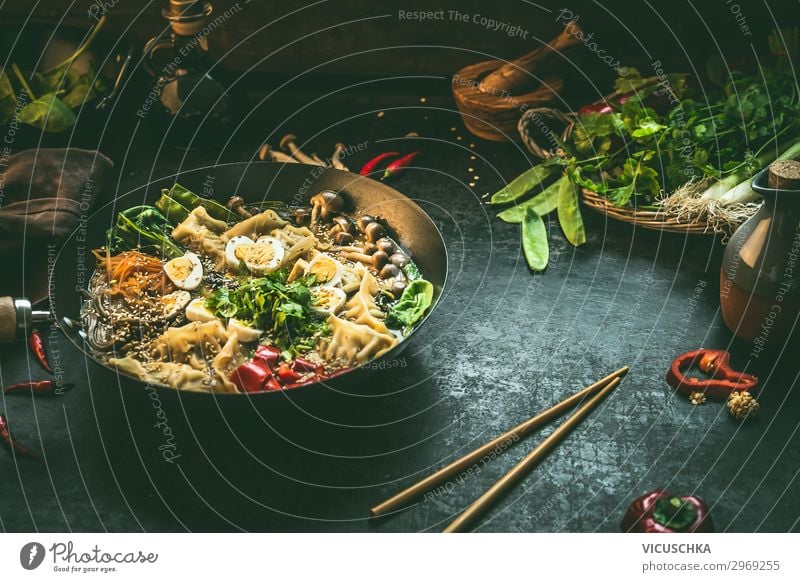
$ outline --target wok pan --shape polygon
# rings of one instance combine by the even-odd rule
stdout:
[[[86,355],[86,363],[70,356],[69,365],[87,370],[82,387],[72,390],[66,398],[80,396],[74,392],[88,389],[94,422],[84,429],[98,437],[91,459],[108,461],[116,478],[109,487],[124,487],[129,500],[151,508],[155,491],[172,513],[197,526],[196,494],[247,529],[286,529],[297,524],[283,522],[286,515],[330,516],[351,494],[360,498],[360,488],[349,492],[346,487],[354,474],[370,481],[380,479],[370,473],[379,470],[374,456],[396,437],[395,421],[431,406],[432,393],[423,385],[417,390],[401,381],[409,374],[414,378],[428,375],[421,362],[398,360],[398,353],[414,339],[410,337],[372,363],[324,382],[287,390],[241,395],[185,392],[162,386],[145,384],[120,373],[96,359],[71,321],[77,321],[81,303],[80,289],[85,287],[95,266],[91,251],[104,243],[104,232],[113,222],[118,211],[143,203],[153,203],[161,190],[177,181],[194,191],[224,202],[232,195],[240,195],[249,203],[273,199],[302,205],[320,189],[339,190],[349,205],[384,218],[394,239],[411,254],[436,291],[429,317],[435,309],[447,279],[447,253],[439,231],[420,206],[390,187],[350,173],[313,166],[260,162],[227,164],[192,170],[158,179],[127,193],[94,213],[64,243],[51,266],[48,307],[63,335]],[[0,334],[13,335],[17,327],[23,330],[37,314],[25,302],[17,303],[18,318],[11,298],[0,300]],[[381,375],[395,381],[379,381]],[[411,334],[419,334],[419,324]]]
[[[84,340],[79,315],[83,298],[79,290],[85,289],[94,269],[95,262],[91,252],[105,243],[105,231],[114,224],[117,212],[136,205],[153,204],[160,195],[163,188],[169,188],[177,181],[191,190],[224,203],[233,195],[241,196],[248,205],[266,201],[277,201],[292,205],[307,205],[311,196],[322,190],[330,189],[341,193],[347,203],[346,212],[359,211],[382,217],[394,239],[412,256],[426,279],[434,285],[434,301],[425,318],[418,324],[407,338],[381,357],[369,363],[369,369],[381,369],[380,361],[395,358],[434,310],[446,281],[447,271],[447,254],[441,235],[433,222],[417,204],[391,187],[361,176],[342,171],[301,164],[282,164],[270,162],[251,162],[226,164],[196,169],[158,179],[119,196],[96,212],[64,242],[52,265],[49,280],[49,312],[32,310],[29,302],[23,299],[0,298],[0,338],[22,333],[39,319],[52,318],[66,337],[98,366],[122,375],[98,359]],[[317,390],[334,384],[348,386],[359,374],[354,370],[322,383],[309,384],[291,390],[291,392]],[[276,398],[276,391],[250,394],[213,394],[217,398]],[[159,390],[176,391],[166,386],[158,386]],[[199,392],[200,399],[210,396]]]

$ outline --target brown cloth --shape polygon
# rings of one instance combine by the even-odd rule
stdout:
[[[97,195],[109,179],[114,163],[100,152],[74,148],[25,150],[9,156],[0,151],[0,241],[21,241],[25,239],[48,239],[56,241],[62,240],[78,227],[80,222],[88,217]]]

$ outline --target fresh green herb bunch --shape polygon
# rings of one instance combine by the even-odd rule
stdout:
[[[319,338],[330,332],[324,319],[310,308],[312,299],[310,288],[314,283],[314,276],[303,277],[287,283],[287,273],[284,268],[263,277],[257,278],[244,277],[241,284],[237,289],[219,288],[206,299],[206,306],[216,315],[226,318],[235,318],[252,327],[268,331],[274,344],[279,348],[294,355],[311,350]]]
[[[729,175],[750,176],[776,156],[780,142],[796,138],[800,121],[800,96],[786,59],[755,73],[732,72],[723,86],[716,87],[702,99],[686,96],[682,77],[673,77],[671,82],[660,85],[646,84],[635,69],[616,83],[618,92],[628,89],[631,93],[609,113],[586,113],[578,115],[575,129],[565,146],[567,173],[573,183],[608,197],[615,205],[624,206],[634,201],[639,205],[652,203],[661,191],[668,193],[690,181],[705,178],[721,178]],[[651,105],[666,100],[669,106],[660,113]]]

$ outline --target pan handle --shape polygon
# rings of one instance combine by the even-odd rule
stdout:
[[[0,297],[0,343],[9,343],[20,337],[26,337],[36,323],[48,321],[52,318],[49,311],[34,310],[31,303],[27,298]]]

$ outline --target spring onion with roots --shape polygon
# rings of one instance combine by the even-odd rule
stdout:
[[[702,220],[708,223],[710,229],[716,232],[729,232],[753,215],[761,205],[760,199],[751,186],[752,174],[744,172],[734,172],[720,179],[693,180],[678,188],[675,192],[658,203],[664,211],[675,216],[680,220]],[[783,152],[777,159],[792,159],[800,156],[800,141],[797,141]],[[758,167],[764,167],[776,159],[770,152],[758,157]]]

